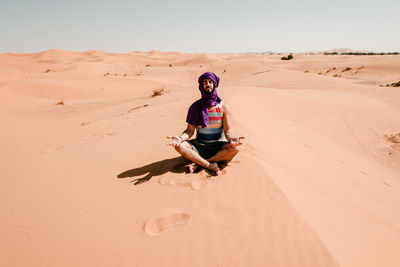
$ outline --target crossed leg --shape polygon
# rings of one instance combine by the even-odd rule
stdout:
[[[238,146],[234,146],[229,143],[226,143],[220,151],[219,151],[213,156],[208,159],[209,162],[229,161],[239,152],[239,148]]]
[[[239,152],[239,148],[234,146],[230,144],[225,144],[224,147],[213,156],[208,159],[202,158],[197,152],[193,150],[192,145],[185,141],[175,148],[177,152],[187,159],[203,167],[213,171],[218,175],[222,174],[217,163],[219,161],[229,161]],[[190,172],[194,172],[196,169],[196,165],[190,169]]]

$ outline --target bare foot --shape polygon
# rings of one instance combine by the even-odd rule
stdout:
[[[200,165],[194,163],[194,164],[189,165],[188,168],[188,173],[191,174],[192,174],[198,171],[201,167]]]
[[[217,176],[220,176],[221,174],[221,170],[219,168],[217,163],[216,162],[212,162],[214,163],[210,163],[208,166],[208,170],[209,169],[215,172]]]

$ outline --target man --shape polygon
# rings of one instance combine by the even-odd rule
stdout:
[[[199,77],[198,81],[201,94],[201,98],[191,105],[188,112],[186,122],[188,123],[185,131],[180,136],[167,136],[170,140],[169,145],[175,148],[177,152],[187,159],[195,163],[189,169],[191,174],[200,166],[213,171],[218,175],[222,174],[216,162],[223,161],[229,161],[238,153],[241,141],[245,137],[234,137],[231,127],[230,114],[229,106],[218,97],[217,88],[219,84],[219,77],[211,72],[206,72]],[[196,128],[197,134],[196,139],[189,140],[193,135]]]

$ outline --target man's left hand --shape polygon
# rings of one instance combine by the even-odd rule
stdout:
[[[236,147],[236,146],[240,146],[242,144],[241,140],[246,138],[244,137],[234,137],[230,139],[230,144]]]

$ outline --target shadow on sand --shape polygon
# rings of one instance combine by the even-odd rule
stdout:
[[[130,181],[132,183],[135,185],[138,185],[148,181],[154,176],[159,176],[164,174],[168,172],[179,173],[187,173],[188,171],[187,166],[193,162],[188,160],[181,156],[177,157],[163,160],[140,167],[128,170],[121,173],[116,177],[121,178],[135,177],[145,175],[144,177],[136,178]],[[217,162],[222,171],[228,164],[228,162]],[[208,170],[205,171],[211,176],[215,176],[216,174]],[[196,173],[202,170],[202,168],[199,168]]]
[[[162,175],[168,172],[179,173],[186,173],[186,165],[190,164],[191,162],[181,156],[177,157],[163,160],[153,163],[140,167],[128,170],[119,174],[117,177],[120,178],[135,177],[145,175],[144,177],[134,179],[130,182],[136,185],[149,181],[153,176],[157,176]]]

